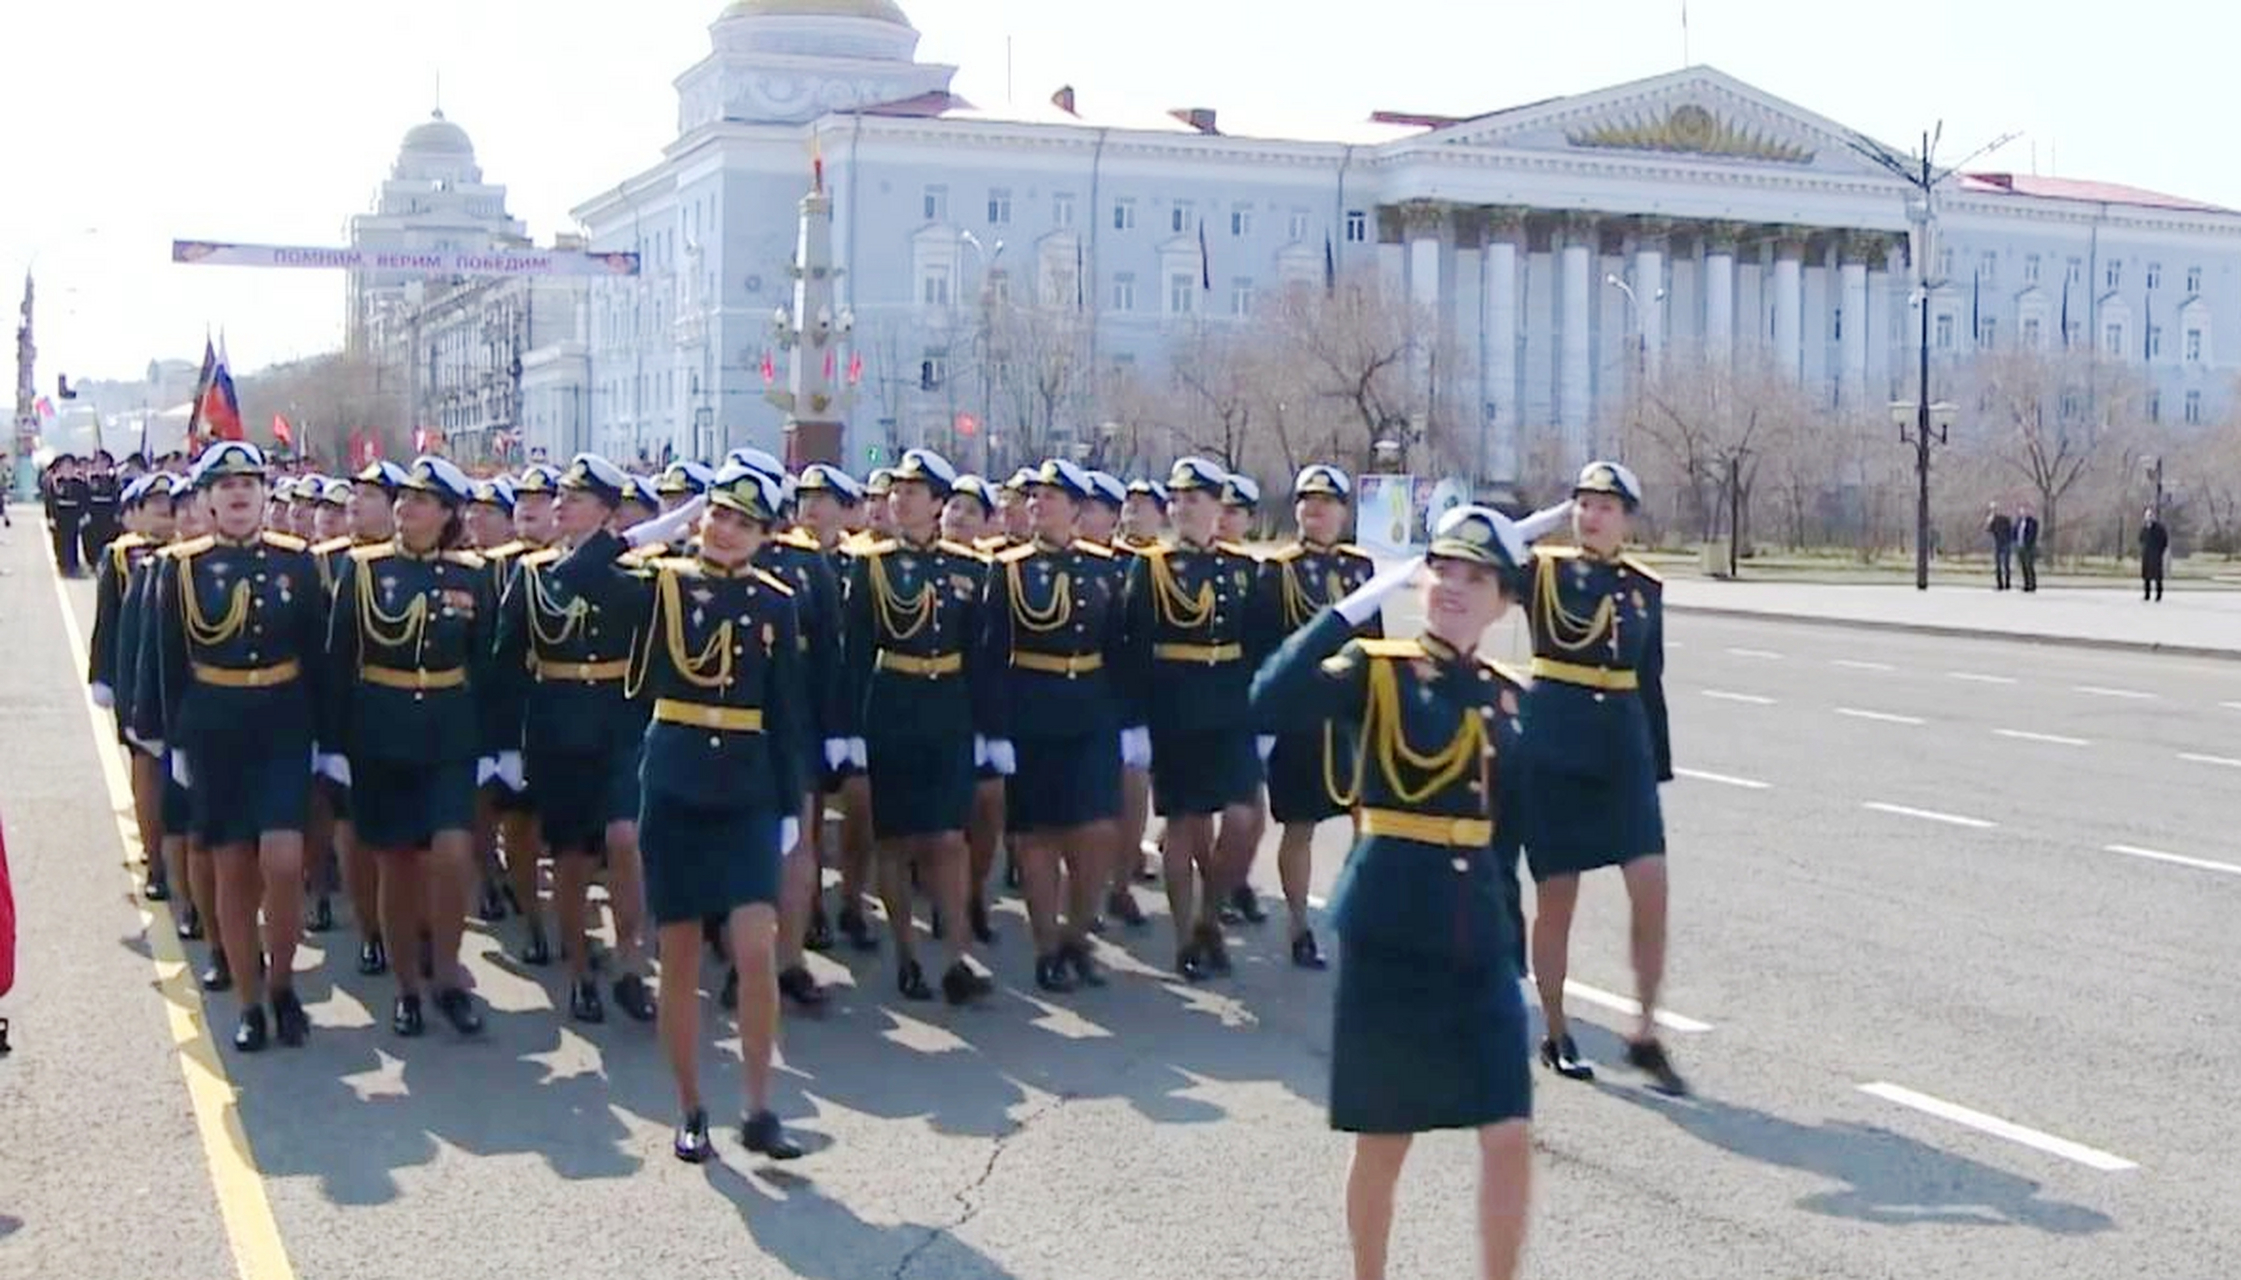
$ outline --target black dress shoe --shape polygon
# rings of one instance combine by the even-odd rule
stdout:
[[[1107,903],[1107,911],[1129,929],[1141,929],[1147,925],[1147,918],[1131,892],[1124,888],[1110,893]]]
[[[308,1038],[310,1027],[307,1012],[295,992],[290,988],[277,991],[270,997],[277,1038],[282,1045],[288,1047],[301,1047]]]
[[[542,922],[536,919],[527,921],[525,942],[520,957],[522,963],[534,967],[546,967],[552,962],[552,955]]]
[[[984,902],[976,899],[969,904],[969,923],[975,940],[982,945],[994,945],[998,940],[998,936],[991,924],[987,907]]]
[[[917,1001],[931,1000],[934,993],[925,976],[922,966],[914,959],[900,965],[897,974],[897,990],[907,1000]]]
[[[317,934],[328,932],[334,928],[335,920],[330,897],[325,894],[319,894],[314,899],[307,915],[305,927],[307,932]]]
[[[1037,958],[1034,965],[1034,980],[1038,988],[1046,992],[1056,994],[1067,994],[1076,990],[1076,984],[1071,976],[1063,952],[1054,952]]]
[[[878,939],[860,908],[850,906],[839,913],[838,925],[840,933],[848,938],[854,949],[860,952],[869,952],[878,950]]]
[[[213,992],[229,991],[233,985],[233,977],[230,966],[222,949],[216,949],[210,964],[198,978],[203,990]]]
[[[1232,965],[1226,949],[1226,943],[1217,925],[1202,926],[1197,944],[1197,948],[1204,969],[1209,975],[1226,977],[1232,973]]]
[[[727,966],[726,975],[718,997],[718,1004],[725,1009],[735,1009],[737,1004],[740,978],[736,966]]]
[[[809,951],[822,953],[830,950],[834,942],[834,933],[829,919],[821,904],[814,911],[805,932],[804,947]]]
[[[656,1003],[643,977],[630,972],[617,979],[611,987],[615,1003],[635,1022],[646,1023],[653,1021],[657,1015]]]
[[[1567,1034],[1559,1038],[1544,1038],[1540,1045],[1539,1056],[1543,1065],[1563,1078],[1578,1081],[1592,1081],[1595,1077],[1595,1068],[1591,1063],[1582,1058],[1572,1037]]]
[[[465,991],[455,986],[439,990],[436,996],[436,1007],[457,1034],[464,1036],[476,1035],[483,1030],[483,1020],[476,1008],[472,997]]]
[[[804,966],[797,964],[779,972],[776,986],[785,998],[804,1010],[811,1011],[822,1009],[827,1002],[827,994]]]
[[[1078,985],[1091,988],[1101,988],[1108,985],[1108,980],[1092,957],[1089,947],[1085,941],[1075,940],[1062,945],[1060,954],[1073,972]]]
[[[1627,1064],[1649,1076],[1654,1091],[1673,1097],[1686,1097],[1690,1087],[1673,1065],[1661,1044],[1654,1040],[1629,1040],[1625,1055]]]
[[[242,1010],[233,1039],[233,1046],[238,1052],[253,1053],[261,1051],[266,1047],[268,1035],[266,1014],[262,1006],[251,1006]]]
[[[201,940],[204,935],[200,915],[190,901],[180,913],[175,927],[175,931],[179,939],[187,941]]]
[[[604,1006],[596,980],[588,976],[572,980],[570,988],[569,1011],[571,1019],[578,1022],[595,1024],[604,1022]]]
[[[392,1019],[392,1031],[402,1037],[417,1037],[423,1034],[424,1024],[421,998],[416,994],[405,994],[397,997],[393,1004]]]
[[[961,960],[952,964],[943,974],[942,989],[944,997],[951,1006],[961,1006],[969,1004],[991,993],[995,987],[991,978],[977,972]]]
[[[160,861],[151,861],[141,887],[141,895],[147,902],[166,902],[171,896],[167,876]]]
[[[359,974],[367,976],[377,976],[387,972],[389,965],[385,944],[379,935],[365,939],[361,944],[357,966]]]
[[[1303,929],[1293,937],[1291,944],[1291,960],[1295,967],[1312,970],[1325,970],[1329,965],[1312,930]]]
[[[677,1159],[690,1163],[703,1163],[713,1158],[714,1150],[709,1134],[707,1114],[704,1108],[695,1108],[684,1116],[676,1130],[673,1140],[673,1153]]]
[[[1238,915],[1244,922],[1257,925],[1265,922],[1268,918],[1255,891],[1248,885],[1240,885],[1230,894],[1230,903]]]
[[[1194,984],[1203,981],[1208,975],[1204,961],[1201,956],[1196,942],[1191,942],[1178,950],[1174,971],[1185,981]]]
[[[788,1161],[800,1158],[804,1153],[802,1148],[788,1137],[775,1114],[767,1110],[755,1112],[743,1119],[741,1130],[741,1141],[748,1151],[773,1160]]]

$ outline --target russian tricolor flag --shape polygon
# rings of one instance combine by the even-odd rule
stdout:
[[[207,338],[202,386],[198,402],[199,420],[211,439],[238,441],[246,438],[236,388],[230,375],[221,337],[219,347],[214,349]]]

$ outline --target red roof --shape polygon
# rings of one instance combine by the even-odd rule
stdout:
[[[1963,174],[1962,190],[1976,192],[2003,192],[2041,198],[2210,212],[2233,212],[2220,206],[2121,184],[2020,174],[1984,172]]]

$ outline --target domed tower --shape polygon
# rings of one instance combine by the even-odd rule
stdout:
[[[485,182],[468,133],[438,109],[406,131],[388,176],[380,186],[372,210],[349,220],[352,247],[377,253],[491,249],[525,243],[526,226],[507,212],[505,186]],[[369,327],[404,299],[422,275],[398,271],[351,272],[349,284],[348,339],[355,350],[367,339]]]
[[[895,0],[732,0],[710,26],[712,54],[679,78],[681,134],[718,122],[803,123],[830,112],[852,110],[946,93],[957,68],[914,61],[919,35]]]

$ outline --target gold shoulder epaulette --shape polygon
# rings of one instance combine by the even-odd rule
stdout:
[[[361,563],[365,563],[388,557],[395,553],[395,545],[389,542],[381,542],[353,547],[349,553],[352,559]]]
[[[936,547],[954,554],[963,555],[985,562],[989,560],[989,554],[974,545],[945,538],[937,540]]]
[[[756,580],[766,587],[785,597],[792,597],[795,593],[795,589],[779,577],[761,568],[754,568],[753,573]]]
[[[114,550],[130,550],[143,545],[152,545],[152,540],[140,533],[127,533],[112,540],[109,545]]]
[[[265,545],[291,551],[304,551],[309,548],[305,540],[290,534],[267,530],[262,535]]]
[[[1553,559],[1568,559],[1577,558],[1580,554],[1580,548],[1572,545],[1546,545],[1536,544],[1531,549],[1533,555]]]
[[[310,549],[315,555],[328,556],[347,551],[354,545],[354,540],[347,535],[341,535],[313,545]]]
[[[995,552],[994,559],[1000,563],[1016,563],[1030,558],[1037,553],[1038,548],[1033,543],[1024,543]]]
[[[1306,554],[1307,549],[1304,543],[1296,541],[1284,546],[1269,554],[1266,558],[1269,562],[1285,563],[1297,559]]]
[[[1172,549],[1170,544],[1162,540],[1155,539],[1147,542],[1136,544],[1132,549],[1135,554],[1142,556],[1158,558],[1163,557]]]
[[[996,534],[973,539],[971,544],[976,550],[992,553],[1008,549],[1012,542],[1008,535]]]
[[[880,556],[892,552],[900,545],[895,538],[875,538],[862,541],[854,549],[852,554],[864,557]]]
[[[493,563],[521,555],[528,550],[528,544],[518,539],[503,543],[482,552],[485,560]]]
[[[531,551],[526,551],[515,557],[521,565],[532,567],[542,567],[556,562],[562,555],[561,548],[549,547]]]
[[[1662,576],[1637,557],[1632,555],[1621,556],[1621,563],[1651,581],[1662,585],[1663,580]]]
[[[189,540],[172,544],[162,549],[159,554],[176,558],[181,558],[201,553],[215,544],[215,538],[210,535],[204,535]]]
[[[1419,640],[1411,638],[1365,638],[1356,641],[1364,653],[1375,658],[1408,659],[1424,656],[1424,650]]]
[[[1521,688],[1529,687],[1532,682],[1529,673],[1523,668],[1490,659],[1481,658],[1482,662],[1498,676],[1511,684]]]
[[[1258,555],[1248,546],[1242,543],[1223,540],[1217,540],[1214,545],[1220,550],[1258,560]]]
[[[1114,559],[1117,553],[1109,546],[1081,538],[1076,538],[1072,544],[1073,548],[1091,556],[1104,559]]]
[[[667,543],[653,543],[627,549],[617,558],[623,563],[635,565],[648,565],[671,557],[673,553]],[[539,564],[549,563],[559,555],[557,548],[535,554],[548,558],[535,560]]]
[[[1339,555],[1366,560],[1374,560],[1373,556],[1358,544],[1348,543],[1336,544],[1334,549]]]
[[[442,552],[442,560],[471,569],[481,569],[487,564],[481,555],[470,550],[453,549]]]
[[[805,550],[821,550],[821,546],[814,535],[796,526],[777,535],[774,540],[777,544]]]

